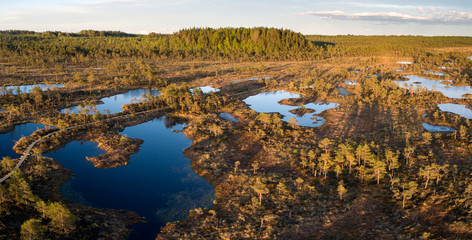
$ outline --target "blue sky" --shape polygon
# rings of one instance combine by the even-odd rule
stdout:
[[[322,34],[329,35],[346,34],[369,35],[451,35],[472,36],[472,0],[399,0],[395,1],[377,0],[357,0],[353,1],[343,0],[239,0],[235,1],[225,0],[43,0],[0,0],[0,30],[18,29],[23,30],[77,32],[84,29],[109,30],[118,30],[131,33],[141,33],[145,34],[150,32],[171,33],[183,28],[198,27],[245,27],[264,26],[290,29],[306,34]]]

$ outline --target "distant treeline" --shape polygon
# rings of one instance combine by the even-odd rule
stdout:
[[[84,30],[77,33],[49,32],[37,33],[29,31],[0,31],[0,53],[10,59],[21,58],[41,58],[48,62],[80,62],[90,58],[107,58],[126,57],[149,58],[190,59],[215,60],[310,60],[333,57],[354,56],[376,56],[380,55],[413,56],[424,53],[432,48],[443,47],[472,46],[472,37],[431,37],[397,36],[306,36],[289,30],[259,27],[257,28],[199,28],[185,29],[173,34],[163,34],[151,33],[147,35],[135,35],[117,31],[106,31]]]
[[[134,37],[139,36],[135,34],[131,34],[119,31],[107,31],[87,30],[83,30],[77,33],[71,33],[56,31],[49,31],[38,33],[38,32],[22,30],[8,30],[4,31],[0,31],[1,36],[2,35],[32,35],[45,37],[52,36],[57,36],[80,37]]]
[[[359,36],[351,35],[333,36],[311,35],[307,35],[306,38],[314,44],[325,48],[325,53],[331,56],[343,57],[344,56],[377,56],[381,55],[404,56],[417,56],[431,50],[434,48],[457,47],[472,47],[472,37],[459,37],[441,36],[437,37],[417,36]]]

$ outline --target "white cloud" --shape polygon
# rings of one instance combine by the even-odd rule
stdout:
[[[398,12],[370,12],[348,13],[339,10],[331,11],[317,11],[315,12],[311,11],[294,14],[302,16],[309,15],[318,16],[324,19],[329,19],[346,20],[350,21],[354,20],[375,22],[380,23],[412,23],[435,24],[472,24],[472,13],[467,12],[453,11],[441,12],[434,9],[425,10],[424,8],[417,8],[423,14],[419,15],[415,15]]]
[[[412,5],[396,4],[390,4],[374,3],[356,2],[352,2],[350,3],[346,3],[346,4],[357,7],[368,8],[376,8],[395,9],[405,9],[407,8],[414,9],[417,7]]]

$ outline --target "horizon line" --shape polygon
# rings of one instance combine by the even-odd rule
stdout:
[[[120,30],[113,30],[83,29],[79,31],[75,32],[71,31],[50,30],[40,31],[24,29],[0,29],[0,32],[17,31],[24,31],[36,33],[49,33],[47,32],[56,33],[77,34],[81,31],[87,31],[110,32],[120,32],[126,34],[133,35],[146,36],[152,33],[166,35],[170,35],[175,34],[182,30],[191,29],[214,29],[214,30],[226,28],[244,28],[248,29],[255,28],[271,28],[283,30],[289,30],[294,32],[299,33],[305,36],[315,35],[320,36],[381,36],[393,36],[391,37],[399,36],[422,37],[472,37],[472,35],[422,35],[400,34],[354,34],[350,33],[342,34],[333,34],[311,33],[306,33],[298,32],[288,28],[266,27],[258,26],[260,27],[220,27],[216,28],[212,27],[198,27],[182,28],[171,33],[167,33],[157,32],[151,31],[147,33],[137,33],[127,32]]]

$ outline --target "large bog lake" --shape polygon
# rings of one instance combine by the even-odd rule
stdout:
[[[145,140],[139,152],[132,155],[128,165],[107,169],[95,168],[91,162],[87,161],[85,157],[93,157],[105,153],[95,142],[79,141],[74,141],[53,153],[43,154],[61,163],[65,168],[73,171],[73,176],[61,186],[61,191],[66,198],[74,203],[100,208],[117,209],[123,209],[135,212],[139,215],[146,218],[147,223],[134,225],[132,234],[129,239],[154,239],[162,227],[168,222],[186,219],[190,210],[197,208],[203,208],[211,206],[214,199],[215,188],[203,178],[194,172],[190,166],[190,160],[184,156],[183,150],[191,146],[192,141],[182,133],[174,130],[182,130],[185,124],[177,123],[165,117],[161,117],[126,129],[121,133],[129,137]],[[46,127],[42,124],[28,123],[18,125],[11,131],[0,135],[0,149],[1,157],[20,158],[12,149],[17,140],[24,136],[30,136],[34,131]]]
[[[68,144],[54,153],[44,154],[60,162],[65,168],[73,171],[73,177],[62,185],[61,190],[66,198],[75,203],[101,208],[122,209],[133,211],[146,218],[147,223],[133,226],[133,232],[129,239],[154,239],[162,227],[168,222],[182,220],[188,216],[189,210],[197,208],[203,208],[211,206],[214,199],[214,187],[190,168],[190,160],[184,156],[183,150],[191,145],[192,141],[181,132],[175,132],[171,130],[182,130],[184,124],[176,124],[170,127],[167,118],[163,117],[135,126],[127,128],[121,133],[130,137],[145,140],[139,152],[132,155],[128,165],[106,169],[96,168],[86,158],[100,155],[106,152],[97,147],[97,142],[75,141]]]

